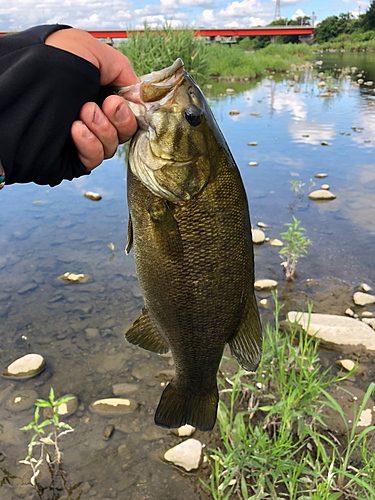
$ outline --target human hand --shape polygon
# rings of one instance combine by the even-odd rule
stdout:
[[[123,143],[130,139],[137,129],[137,122],[131,110],[123,98],[112,94],[103,101],[102,110],[95,102],[88,102],[83,105],[79,114],[80,120],[73,122],[71,129],[71,136],[78,151],[78,155],[88,172],[100,165],[104,159],[111,158],[115,153],[119,144]],[[139,80],[126,56],[109,46],[97,40],[88,33],[84,31],[72,28],[59,30],[47,37],[46,44],[72,53],[94,64],[100,70],[100,85],[128,86],[138,82]]]

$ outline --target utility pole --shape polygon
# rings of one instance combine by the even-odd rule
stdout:
[[[280,1],[282,0],[276,0],[275,13],[275,20],[277,20],[281,18],[280,9]]]

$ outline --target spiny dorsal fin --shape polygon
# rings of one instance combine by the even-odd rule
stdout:
[[[132,222],[130,212],[129,214],[129,220],[128,225],[127,240],[125,250],[126,255],[128,255],[130,252],[133,246],[133,233]]]
[[[244,315],[236,335],[229,343],[232,355],[242,367],[244,369],[248,371],[255,371],[261,359],[262,347],[262,333],[258,310],[255,296],[254,294],[249,302],[248,309]]]
[[[125,337],[129,342],[142,348],[160,354],[164,354],[169,352],[169,348],[164,341],[155,330],[152,324],[146,309],[143,309],[143,313],[128,330],[125,334]]]

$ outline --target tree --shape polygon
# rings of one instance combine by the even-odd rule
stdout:
[[[363,17],[363,25],[365,30],[374,30],[375,28],[375,0],[373,0],[368,9]]]

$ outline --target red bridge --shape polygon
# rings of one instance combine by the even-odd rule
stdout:
[[[316,28],[312,26],[269,26],[267,27],[257,27],[242,29],[210,29],[200,28],[194,31],[195,36],[206,37],[214,37],[218,36],[229,37],[252,36],[261,35],[269,35],[273,36],[278,35],[305,35],[314,34]],[[93,31],[89,30],[88,32],[93,36],[100,39],[111,38],[127,38],[129,34],[133,35],[138,33],[142,34],[144,30],[97,30]],[[9,34],[6,32],[0,32],[0,36]],[[155,33],[162,33],[162,30],[155,30]]]

